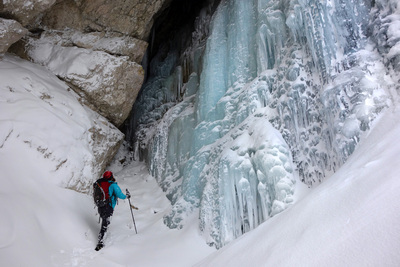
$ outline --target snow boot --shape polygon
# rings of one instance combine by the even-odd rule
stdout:
[[[98,251],[105,246],[104,245],[103,243],[98,243],[95,249],[97,251]]]

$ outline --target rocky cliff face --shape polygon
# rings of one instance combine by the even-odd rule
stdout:
[[[57,1],[53,0],[37,1],[6,1],[0,7],[0,17],[11,19],[0,24],[2,35],[0,54],[6,52],[13,43],[24,37],[22,41],[10,48],[10,51],[39,64],[45,65],[58,76],[69,84],[85,101],[88,105],[105,117],[117,127],[121,126],[128,116],[144,79],[144,72],[140,65],[148,45],[147,41],[155,16],[169,4],[171,0],[144,1],[102,0],[98,1],[88,0],[65,0]],[[93,62],[100,58],[101,64],[95,64],[83,74],[74,72],[70,66],[78,64],[83,59]],[[70,70],[66,73],[61,73],[54,59],[72,49],[77,49],[73,60],[58,61],[64,68]],[[44,47],[53,51],[44,58],[44,54],[36,54],[37,50],[42,52]],[[111,68],[105,68],[102,63],[108,64]]]
[[[116,127],[120,127],[130,114],[133,105],[144,80],[144,73],[141,63],[147,49],[149,36],[155,17],[160,12],[170,4],[171,0],[161,0],[149,1],[133,0],[129,1],[119,0],[19,0],[15,1],[1,1],[0,6],[0,56],[9,51],[23,58],[44,66],[75,91],[80,98],[80,102],[103,116]],[[94,165],[104,169],[115,153],[122,139],[122,135],[111,143],[115,144],[100,153],[105,148],[100,143],[108,139],[104,136],[104,127],[99,130],[94,126],[90,136],[101,136],[93,142],[93,151],[103,156],[95,158]],[[110,127],[111,133],[118,130],[114,127]],[[79,190],[81,186],[72,186]]]
[[[83,31],[99,31],[116,32],[143,40],[147,39],[153,24],[155,14],[156,14],[171,2],[171,0],[159,0],[149,1],[133,0],[129,1],[121,0],[99,0],[95,1],[91,0],[65,0],[57,3],[45,13],[42,22],[46,26],[55,29],[63,29],[67,27],[77,29]]]

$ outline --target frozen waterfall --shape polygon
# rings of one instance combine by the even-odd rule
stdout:
[[[396,87],[391,75],[400,69],[400,49],[393,49],[400,39],[392,29],[400,20],[400,14],[394,14],[396,1],[340,0],[221,0],[216,9],[212,3],[202,9],[195,21],[193,32],[180,34],[162,45],[150,63],[149,77],[133,110],[129,137],[134,144],[136,157],[146,161],[151,172],[172,202],[173,208],[164,221],[169,227],[182,228],[188,215],[195,213],[199,216],[201,229],[208,243],[220,247],[287,208],[294,200],[295,183],[301,181],[310,186],[320,182],[338,169],[353,152],[363,133],[367,131],[382,109],[390,105],[390,91]],[[191,44],[184,46],[180,40],[185,37],[191,37]]]

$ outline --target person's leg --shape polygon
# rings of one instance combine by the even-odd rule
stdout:
[[[98,237],[98,244],[96,248],[96,250],[98,250],[102,248],[104,246],[103,241],[104,236],[107,230],[110,223],[111,217],[113,213],[113,210],[111,206],[106,206],[105,208],[101,209],[99,209],[99,213],[102,220],[101,228]]]
[[[102,222],[100,231],[98,237],[98,243],[102,243],[103,241],[104,236],[107,230],[110,223],[110,218],[112,217],[102,217]]]

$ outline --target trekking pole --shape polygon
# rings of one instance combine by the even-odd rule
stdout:
[[[135,222],[133,213],[132,208],[131,201],[130,203],[130,198],[128,198],[130,208],[131,212],[134,225],[136,234],[137,234],[137,231]],[[127,188],[126,191],[127,195],[131,195],[130,194],[128,190]]]

